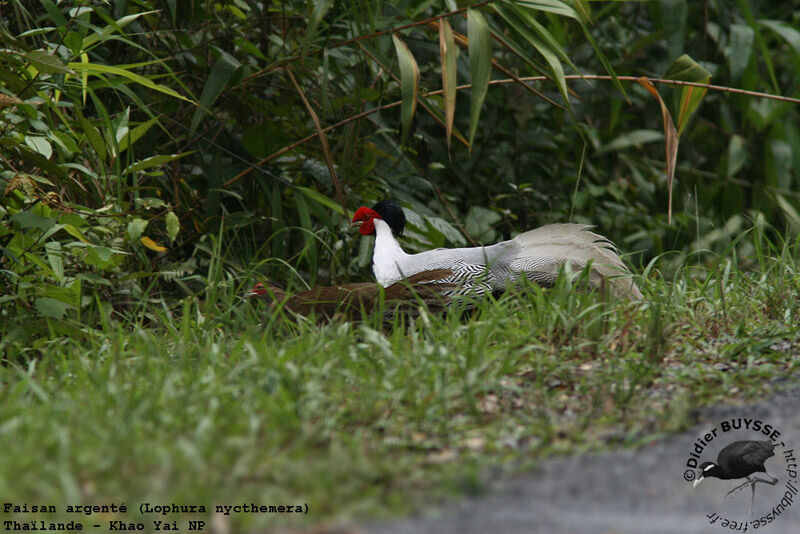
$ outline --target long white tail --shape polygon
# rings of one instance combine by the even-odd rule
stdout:
[[[589,230],[589,225],[563,223],[549,225],[517,235],[513,240],[519,247],[515,256],[509,263],[509,269],[516,274],[524,274],[532,280],[543,285],[551,285],[557,278],[560,268],[567,262],[574,271],[582,271],[591,261],[591,271],[589,275],[589,284],[594,287],[600,287],[607,284],[615,295],[635,300],[642,299],[642,294],[631,278],[630,273],[618,254],[614,245],[606,238]]]

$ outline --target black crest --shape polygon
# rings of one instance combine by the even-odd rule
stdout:
[[[383,220],[389,225],[394,235],[399,237],[403,233],[406,222],[406,217],[401,207],[395,202],[391,200],[381,200],[372,207],[373,210],[378,213]]]

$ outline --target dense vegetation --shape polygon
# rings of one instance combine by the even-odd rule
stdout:
[[[292,2],[42,2],[6,2],[3,23],[2,146],[0,260],[4,310],[3,345],[25,350],[33,339],[50,332],[74,334],[137,310],[148,300],[204,296],[203,275],[215,267],[225,270],[225,284],[260,275],[294,283],[367,278],[368,243],[344,229],[352,209],[386,195],[403,200],[413,216],[408,246],[421,248],[488,241],[543,223],[572,219],[593,223],[644,262],[665,251],[718,250],[755,221],[796,232],[799,225],[796,169],[800,167],[800,135],[796,103],[716,91],[708,92],[694,117],[684,112],[685,89],[659,86],[681,132],[675,187],[675,221],[668,226],[663,125],[657,102],[639,83],[567,79],[570,73],[661,77],[684,52],[712,74],[715,84],[797,97],[800,37],[791,3],[727,1],[711,2],[487,2],[469,12],[453,3],[393,2],[362,6],[345,2]],[[549,81],[489,85],[481,110],[479,91],[463,89],[454,94],[452,137],[445,136],[447,108],[441,95],[424,96],[442,88],[443,64],[447,85],[544,74]],[[457,46],[442,59],[439,27],[447,20]],[[412,119],[414,66],[418,71],[419,101]],[[314,133],[325,127],[324,144]]]
[[[0,1],[0,351],[3,355],[0,434],[6,450],[0,494],[31,472],[19,495],[103,499],[122,493],[203,500],[219,493],[239,498],[268,481],[279,494],[262,493],[263,499],[299,497],[324,501],[327,490],[353,475],[345,495],[377,492],[343,510],[350,515],[403,501],[430,473],[399,482],[402,469],[449,464],[429,451],[473,450],[477,469],[504,442],[512,459],[631,442],[685,425],[690,404],[721,399],[714,387],[734,382],[753,395],[755,379],[795,370],[774,344],[797,338],[798,256],[793,244],[800,227],[800,12],[793,3],[758,0],[587,2],[582,0],[321,2],[112,0],[108,2]],[[596,225],[630,255],[648,303],[625,306],[560,290],[489,302],[469,321],[429,319],[389,330],[343,324],[319,327],[273,316],[256,332],[265,309],[236,300],[242,288],[264,276],[290,286],[369,279],[370,242],[346,227],[353,210],[385,196],[403,201],[411,223],[403,244],[412,249],[487,243],[548,222],[574,220]],[[653,81],[680,136],[676,162],[664,154],[676,138],[665,126],[661,106],[638,76],[716,84],[712,89]],[[250,449],[277,455],[289,469],[280,475]],[[656,389],[677,402],[669,410],[643,400]],[[474,472],[467,468],[454,485],[469,489]],[[668,167],[675,162],[670,222]],[[576,419],[560,420],[563,396]],[[197,457],[207,461],[208,472],[189,467]],[[732,375],[719,372],[720,360],[731,361]]]

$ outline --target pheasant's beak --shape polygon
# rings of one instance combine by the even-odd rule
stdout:
[[[696,479],[693,483],[693,488],[695,488],[701,483],[703,479],[702,475],[701,477]]]
[[[350,228],[359,227],[363,224],[363,221],[359,220],[355,221],[351,221],[349,225]]]

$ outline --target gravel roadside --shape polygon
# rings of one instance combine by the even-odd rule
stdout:
[[[394,522],[365,525],[362,531],[380,534],[432,533],[442,534],[500,533],[574,533],[655,534],[764,531],[773,534],[800,533],[800,495],[792,494],[791,487],[800,488],[800,475],[795,458],[800,457],[800,387],[793,386],[763,402],[740,406],[728,406],[703,410],[698,425],[689,432],[638,449],[595,455],[548,460],[532,472],[494,483],[487,495],[456,502],[444,508]],[[730,442],[741,439],[769,439],[763,430],[767,424],[779,432],[774,456],[765,462],[768,472],[780,479],[776,486],[757,484],[753,516],[748,515],[751,494],[749,486],[729,497],[724,494],[742,481],[707,478],[695,488],[683,478],[695,446],[702,448],[698,462],[715,460],[719,450]],[[704,445],[697,442],[715,429],[717,433]],[[754,421],[761,421],[762,432],[752,431]],[[753,525],[764,517],[764,525]],[[733,428],[738,422],[743,429]],[[749,420],[751,429],[745,430]]]

